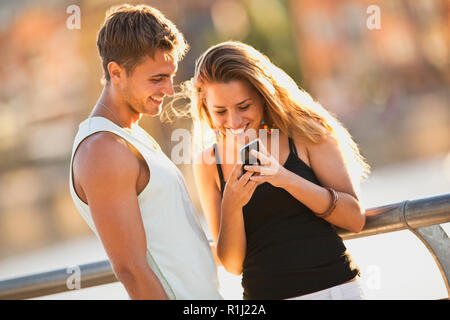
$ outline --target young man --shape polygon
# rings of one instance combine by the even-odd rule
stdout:
[[[101,241],[111,262],[115,274],[125,287],[131,299],[223,299],[218,292],[217,269],[210,247],[198,220],[181,173],[161,150],[157,142],[137,124],[143,114],[154,116],[159,115],[164,97],[174,94],[172,81],[177,69],[177,64],[187,50],[187,43],[174,24],[163,16],[158,10],[144,5],[136,6],[124,5],[110,9],[98,34],[97,45],[102,61],[106,83],[99,99],[88,119],[81,123],[73,147],[71,162],[70,191],[77,208],[87,223]]]

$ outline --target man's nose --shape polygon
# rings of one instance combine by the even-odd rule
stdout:
[[[172,96],[174,95],[173,80],[169,78],[165,85],[163,89],[163,93],[167,96]]]

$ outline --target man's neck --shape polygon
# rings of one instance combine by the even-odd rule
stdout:
[[[104,117],[108,119],[124,129],[130,129],[134,126],[138,124],[138,122],[143,115],[135,112],[120,95],[118,95],[111,84],[107,84],[104,88],[93,110],[92,109],[91,117],[95,116],[99,116]]]

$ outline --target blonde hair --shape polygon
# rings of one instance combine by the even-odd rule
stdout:
[[[205,124],[210,128],[215,128],[204,101],[204,84],[218,82],[227,82],[237,79],[248,81],[261,95],[265,101],[266,106],[267,122],[285,134],[291,137],[297,135],[305,137],[315,143],[319,143],[329,134],[337,140],[349,173],[355,188],[359,190],[359,183],[368,176],[370,168],[360,153],[356,144],[349,133],[339,121],[317,102],[305,91],[297,86],[293,79],[270,61],[268,57],[249,45],[235,41],[228,41],[216,45],[210,48],[200,56],[196,62],[194,78],[182,85],[182,89],[191,98],[190,113],[194,123],[194,142],[204,148],[205,134]]]

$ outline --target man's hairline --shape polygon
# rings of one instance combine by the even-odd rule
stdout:
[[[175,54],[171,53],[175,53],[176,49],[168,49],[156,48],[152,55],[151,53],[147,54],[145,54],[139,57],[137,62],[128,70],[127,69],[123,64],[121,64],[114,60],[109,61],[108,64],[112,62],[114,62],[120,66],[125,69],[126,74],[128,77],[132,76],[137,66],[143,63],[144,63],[145,57],[147,57],[155,61],[155,55],[157,51],[162,51],[165,53],[163,54],[169,53],[169,55],[174,61],[177,65],[182,61],[183,57],[184,56],[177,58]],[[109,75],[109,79],[105,78],[106,83],[109,84],[111,81],[111,75]],[[176,71],[175,74],[178,70],[178,67]]]

